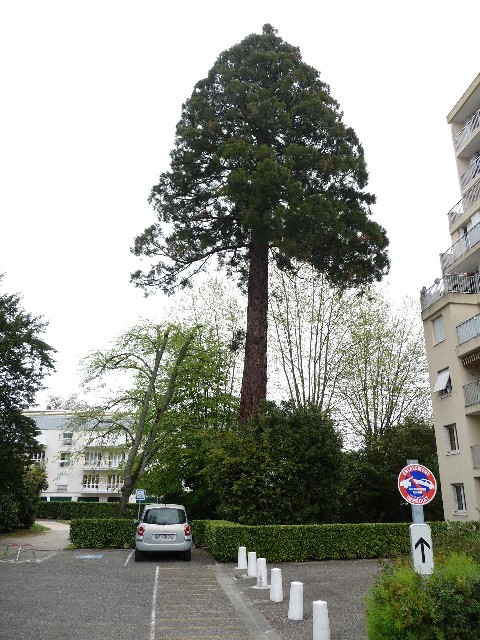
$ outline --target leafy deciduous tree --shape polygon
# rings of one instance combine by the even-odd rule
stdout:
[[[419,315],[413,304],[406,302],[404,308],[394,309],[380,293],[372,291],[359,300],[350,321],[350,339],[345,355],[345,364],[340,387],[340,412],[345,428],[349,430],[358,443],[367,446],[410,415],[425,419],[430,416],[430,393],[423,333],[418,319]]]
[[[341,290],[330,285],[324,276],[310,267],[300,267],[295,275],[276,270],[273,273],[269,310],[272,333],[270,343],[277,366],[277,372],[282,378],[279,384],[281,388],[286,388],[291,401],[298,407],[305,406],[314,406],[321,410],[329,410],[336,406],[338,386],[345,364],[345,354],[348,342],[353,301],[352,296]]]
[[[114,381],[106,400],[93,407],[85,406],[76,412],[71,424],[89,433],[95,441],[102,437],[106,442],[116,442],[121,434],[126,450],[126,460],[123,471],[124,479],[117,515],[121,516],[133,490],[160,448],[164,418],[174,398],[182,366],[195,338],[195,330],[184,331],[172,326],[150,325],[146,323],[134,327],[115,340],[110,349],[93,353],[86,360],[86,384],[96,383],[102,387],[108,381]]]
[[[266,395],[267,377],[267,328],[269,251],[281,269],[292,269],[294,260],[308,263],[338,284],[353,287],[380,279],[388,267],[386,248],[388,243],[384,230],[369,218],[374,196],[366,192],[367,174],[363,150],[353,129],[344,125],[339,107],[317,71],[302,61],[299,49],[284,42],[270,25],[264,25],[262,35],[253,34],[221,54],[205,79],[197,83],[190,99],[183,105],[181,119],[177,126],[175,146],[171,154],[171,169],[160,176],[159,184],[152,188],[151,199],[159,220],[137,237],[133,251],[137,255],[161,259],[145,273],[139,271],[131,275],[134,283],[145,288],[161,286],[168,293],[178,284],[188,286],[192,275],[203,269],[210,257],[216,255],[228,273],[236,271],[247,286],[247,323],[240,409],[241,422],[246,423]]]

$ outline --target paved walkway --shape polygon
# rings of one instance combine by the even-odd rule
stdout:
[[[56,551],[66,549],[70,543],[69,534],[70,528],[69,524],[48,520],[37,520],[35,523],[48,527],[48,531],[36,533],[28,532],[21,532],[21,534],[2,534],[0,537],[0,550],[2,553],[8,544],[19,543],[32,543],[38,551]]]

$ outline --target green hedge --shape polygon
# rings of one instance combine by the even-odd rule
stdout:
[[[40,501],[37,512],[37,518],[46,519],[67,520],[89,518],[113,518],[118,505],[114,503],[67,502],[50,502]],[[136,518],[138,514],[138,504],[127,504],[125,510],[124,517],[129,518]]]
[[[70,524],[70,540],[76,547],[89,549],[97,547],[104,548],[134,548],[136,526],[133,519],[104,518],[102,519],[84,519],[72,520]]]
[[[238,546],[245,546],[249,550],[255,550],[258,556],[264,557],[270,562],[303,561],[317,559],[394,557],[410,554],[409,529],[410,523],[323,524],[315,525],[279,525],[245,526],[223,521],[202,521],[196,520],[194,530],[194,538],[196,546],[207,546],[217,561],[230,562],[237,560]],[[446,553],[454,549],[468,553],[467,547],[472,548],[472,538],[479,540],[480,523],[457,523],[431,522],[433,545],[435,552]]]
[[[292,562],[344,558],[379,558],[395,557],[410,554],[409,523],[324,524],[314,525],[277,525],[247,526],[225,521],[195,520],[192,524],[194,544],[198,547],[207,547],[217,561],[232,562],[237,561],[238,547],[244,546],[249,550],[256,551],[258,557],[265,557],[268,562]],[[127,519],[105,518],[73,519],[71,523],[71,542],[80,548],[89,548],[98,546],[124,548],[134,547],[135,519],[137,515],[136,507],[133,516]],[[480,522],[452,523],[430,522],[435,558],[445,555],[454,550],[475,557],[480,553]],[[78,503],[80,508],[99,507],[88,503]]]

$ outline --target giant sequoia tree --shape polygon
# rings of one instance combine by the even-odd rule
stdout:
[[[380,279],[388,268],[386,249],[388,243],[384,230],[369,218],[374,196],[366,192],[367,174],[363,150],[354,131],[344,125],[339,107],[317,71],[303,62],[299,50],[280,39],[271,25],[265,25],[261,35],[251,35],[220,55],[207,77],[196,84],[191,97],[183,106],[171,159],[171,169],[160,176],[159,182],[152,190],[151,199],[159,220],[136,238],[133,253],[155,259],[149,269],[132,274],[133,283],[146,289],[161,286],[166,293],[189,284],[191,276],[204,268],[210,257],[217,256],[220,266],[239,274],[248,291],[247,327],[240,413],[241,421],[246,422],[266,395],[268,280],[269,256],[283,269],[293,269],[292,260],[309,263],[337,284],[353,287]]]

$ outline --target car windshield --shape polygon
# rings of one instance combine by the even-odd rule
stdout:
[[[184,524],[186,521],[186,517],[185,513],[182,509],[168,508],[155,508],[147,511],[144,516],[144,522],[148,524],[157,524],[161,525],[176,524]]]

